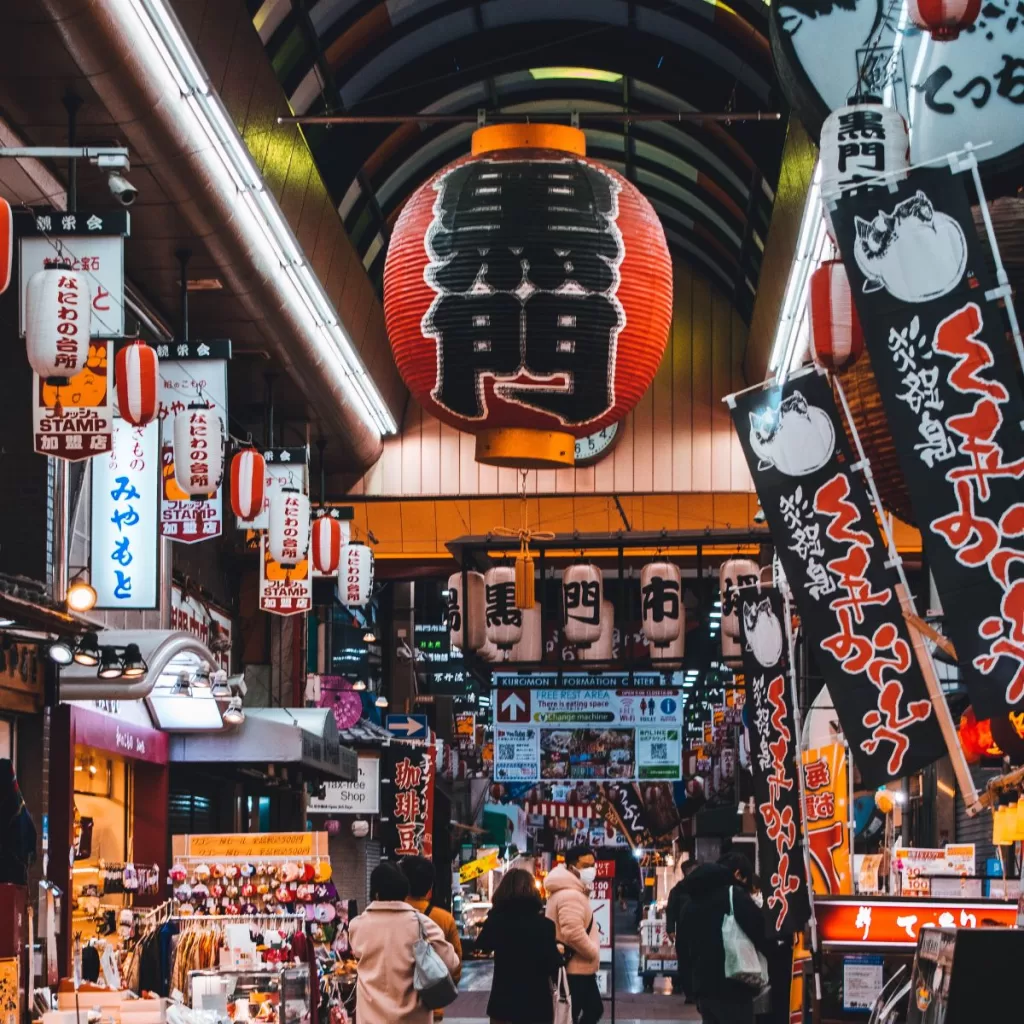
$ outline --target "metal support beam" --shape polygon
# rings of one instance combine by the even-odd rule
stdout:
[[[780,112],[699,112],[685,111],[653,113],[649,112],[583,111],[578,114],[580,120],[617,123],[630,122],[703,123],[778,122],[781,118]],[[363,124],[476,124],[477,113],[444,115],[411,113],[399,115],[303,115],[277,118],[278,123],[303,125],[312,124],[326,125]],[[512,122],[516,123],[563,122],[570,120],[573,114],[564,110],[517,113],[496,111],[488,115],[488,123]]]

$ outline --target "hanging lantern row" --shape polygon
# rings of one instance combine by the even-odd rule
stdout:
[[[66,268],[54,267],[39,271],[32,275],[26,287],[25,330],[27,358],[32,368],[47,384],[63,386],[74,376],[85,368],[88,359],[91,328],[91,299],[88,284],[82,276]]]

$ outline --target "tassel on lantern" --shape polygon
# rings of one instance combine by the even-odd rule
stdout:
[[[535,593],[534,562],[526,541],[524,540],[515,562],[515,600],[517,609],[527,610],[533,609],[535,605]]]

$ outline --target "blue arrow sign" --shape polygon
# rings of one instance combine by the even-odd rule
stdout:
[[[388,731],[403,738],[424,740],[428,738],[429,732],[428,720],[426,715],[412,714],[408,715],[388,714],[386,721],[386,727]]]

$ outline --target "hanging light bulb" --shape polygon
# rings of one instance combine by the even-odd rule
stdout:
[[[112,647],[103,647],[100,651],[100,662],[97,676],[102,679],[113,679],[120,678],[123,674],[123,668],[121,658],[116,648]]]
[[[100,654],[97,634],[93,632],[88,632],[79,639],[73,657],[74,663],[93,668],[98,665],[100,660]]]
[[[72,662],[73,656],[73,650],[72,645],[67,641],[62,639],[52,643],[48,649],[48,655],[56,664],[64,666],[68,665]]]
[[[66,603],[69,610],[75,612],[84,613],[93,609],[97,600],[97,592],[88,581],[80,579],[72,583],[69,587],[66,594]]]
[[[387,698],[384,694],[379,694],[375,701],[375,706],[379,708],[385,708],[389,706],[389,702]]]
[[[241,697],[237,696],[232,698],[227,709],[225,711],[223,717],[225,724],[232,725],[239,725],[245,720],[245,714],[242,705],[242,701]]]
[[[125,678],[141,678],[147,673],[148,667],[145,661],[142,657],[140,649],[137,644],[128,644],[125,648],[123,659],[123,674]]]
[[[358,692],[366,691],[367,687],[366,682],[360,679],[357,679],[352,686],[353,691],[360,691]]]

